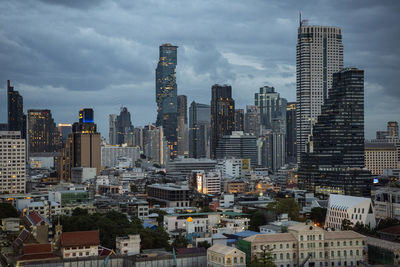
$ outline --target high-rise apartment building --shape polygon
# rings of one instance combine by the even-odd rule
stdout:
[[[244,129],[245,133],[252,134],[256,136],[260,135],[260,114],[258,106],[254,105],[247,105],[246,108],[245,120],[244,125],[245,125]]]
[[[164,130],[162,126],[157,127],[151,124],[146,126],[144,132],[145,137],[144,146],[144,152],[147,158],[157,165],[164,166],[169,160],[169,154],[170,154],[169,150],[168,143],[164,135]]]
[[[59,134],[61,138],[62,144],[64,144],[67,140],[69,136],[70,133],[72,133],[72,124],[60,123],[58,125]]]
[[[242,109],[235,109],[234,118],[234,126],[233,131],[244,131],[244,110]]]
[[[109,144],[112,145],[116,145],[117,143],[117,114],[110,114],[109,117]]]
[[[211,157],[216,159],[216,149],[221,138],[226,135],[231,135],[234,128],[234,123],[235,103],[232,97],[232,87],[229,85],[219,85],[217,84],[212,86],[211,111]]]
[[[286,109],[287,101],[285,98],[281,98],[279,93],[276,92],[274,87],[265,86],[260,88],[259,93],[255,93],[255,104],[258,108],[260,110],[261,122],[262,127],[266,129],[272,129],[280,131],[285,134],[286,124],[285,126],[286,116]]]
[[[23,107],[23,98],[19,93],[19,92],[14,90],[14,86],[11,86],[10,81],[10,80],[7,81],[8,103],[8,130],[11,131],[20,131],[21,133],[21,138],[26,139],[26,115],[24,114]]]
[[[50,110],[35,110],[31,109],[33,110],[28,110],[28,150],[29,154],[33,153],[50,152],[58,152],[61,148],[61,139],[60,135],[53,118]]]
[[[285,134],[278,131],[271,130],[262,130],[260,135],[257,141],[257,157],[258,165],[262,167],[267,168],[271,171],[276,172],[285,165]]]
[[[177,47],[170,44],[162,44],[160,48],[159,62],[156,71],[156,96],[157,110],[158,112],[156,126],[163,126],[164,132],[170,149],[171,157],[177,156],[177,148],[178,144],[177,137],[177,118],[178,114],[177,107],[177,91],[176,76],[177,54]]]
[[[189,111],[189,154],[190,158],[210,158],[210,135],[211,109],[210,105],[203,104],[197,103],[193,101],[190,106]]]
[[[16,131],[0,131],[0,194],[7,194],[25,193],[26,189],[26,143],[25,139],[21,138],[20,132]]]
[[[297,159],[297,155],[296,134],[296,102],[289,102],[288,104],[287,102],[286,113],[286,162],[289,163],[296,163]]]
[[[177,109],[178,113],[177,120],[177,127],[178,149],[178,155],[180,156],[184,156],[188,157],[189,155],[189,138],[188,127],[187,122],[188,124],[187,113],[187,99],[186,95],[179,95],[177,98],[177,104],[178,102]]]
[[[332,86],[332,74],[339,71],[343,68],[343,55],[342,34],[341,29],[337,27],[319,26],[309,26],[306,21],[301,21],[298,30],[298,34],[296,50],[296,80],[297,122],[297,161],[301,153],[306,151],[307,144],[312,131],[312,126],[316,121],[317,117],[321,114],[321,107],[329,96],[329,91]]]
[[[72,127],[72,132],[69,136],[68,140],[65,145],[63,153],[63,164],[65,165],[63,168],[63,180],[70,180],[71,176],[72,168],[79,167],[96,168],[96,173],[99,174],[101,169],[101,149],[100,142],[101,136],[97,131],[97,127],[94,121],[94,114],[93,109],[89,108],[79,110],[79,122],[75,122]]]
[[[320,193],[339,193],[351,195],[362,196],[370,195],[370,172],[363,169],[365,165],[364,160],[364,71],[354,68],[348,68],[334,74],[332,86],[317,121],[314,126],[308,152],[302,152],[299,168],[299,184],[301,188]]]
[[[395,169],[399,167],[398,154],[398,150],[395,143],[389,142],[366,142],[365,145],[365,166],[367,170],[370,170],[373,175],[383,175],[384,169]]]

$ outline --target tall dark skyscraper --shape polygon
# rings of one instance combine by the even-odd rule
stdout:
[[[61,137],[55,123],[50,110],[28,110],[28,140],[29,154],[33,153],[50,152],[56,152],[60,150],[61,146]]]
[[[256,136],[260,136],[260,113],[257,105],[247,105],[246,108],[245,121],[245,125],[244,129],[246,133],[252,134]]]
[[[322,106],[321,113],[313,128],[310,145],[308,152],[301,153],[301,157],[299,169],[299,183],[301,188],[324,194],[335,193],[339,193],[351,195],[366,196],[370,196],[370,173],[363,169],[365,165],[364,160],[364,71],[354,68],[349,68],[333,74],[333,78],[332,87],[329,92],[329,97]]]
[[[160,48],[159,62],[156,71],[156,94],[157,112],[158,110],[156,125],[159,126],[163,126],[165,135],[170,149],[172,158],[177,156],[177,148],[178,144],[177,137],[177,118],[178,114],[177,105],[177,89],[176,76],[177,54],[177,47],[170,44],[162,44]]]
[[[131,117],[130,113],[126,107],[122,107],[120,113],[121,114],[117,116],[116,121],[116,144],[120,145],[128,142],[129,135],[133,135],[133,128],[134,128],[131,121]]]
[[[244,131],[244,110],[242,109],[235,109],[234,118],[234,127],[233,131]]]
[[[216,149],[221,138],[226,135],[231,135],[234,128],[234,123],[235,103],[232,97],[232,87],[229,85],[216,85],[218,84],[212,86],[211,111],[211,157],[216,159]]]
[[[177,98],[177,110],[178,114],[177,119],[177,127],[178,149],[178,155],[180,156],[184,156],[188,157],[189,155],[188,131],[187,118],[187,96],[185,95],[179,95]]]
[[[192,158],[210,158],[210,135],[211,109],[210,105],[203,104],[197,103],[193,101],[190,106],[189,111],[189,156]]]
[[[26,139],[26,116],[23,111],[23,98],[19,93],[19,92],[14,90],[14,87],[10,85],[10,80],[7,81],[8,101],[8,130],[11,131],[20,131],[21,133],[21,137],[22,139]]]
[[[297,161],[297,157],[296,150],[297,152],[296,139],[296,102],[289,102],[288,104],[287,102],[286,113],[286,162],[291,163],[296,163]]]

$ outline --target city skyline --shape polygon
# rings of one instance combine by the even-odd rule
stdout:
[[[181,32],[178,24],[187,19],[191,26],[200,26],[203,22],[222,10],[224,4],[196,3],[198,10],[183,3],[175,10],[162,2],[155,10],[166,8],[164,15],[151,10],[152,5],[138,7],[121,4],[99,2],[89,5],[72,2],[66,6],[61,4],[50,4],[45,1],[33,4],[26,10],[27,5],[6,1],[0,4],[6,11],[1,19],[4,25],[10,25],[10,29],[4,29],[2,41],[3,51],[3,65],[8,66],[0,74],[1,101],[6,104],[6,82],[8,78],[24,98],[24,111],[31,109],[50,109],[57,123],[73,123],[77,108],[92,107],[95,111],[95,120],[103,137],[108,137],[108,114],[116,113],[121,105],[126,106],[131,113],[133,125],[145,125],[156,120],[156,108],[154,102],[154,76],[159,45],[169,42],[180,47],[178,52],[177,81],[180,93],[188,96],[188,101],[209,104],[211,99],[210,86],[216,83],[230,83],[237,110],[253,103],[252,97],[262,85],[274,86],[281,96],[291,101],[295,101],[295,50],[299,10],[303,11],[303,18],[310,20],[310,24],[342,27],[343,32],[344,66],[352,65],[365,69],[366,109],[366,138],[373,138],[377,129],[384,128],[387,121],[398,120],[396,88],[396,68],[398,60],[398,40],[399,26],[395,25],[399,3],[387,2],[383,5],[361,1],[356,4],[326,3],[322,6],[306,2],[293,5],[256,2],[249,7],[235,2],[222,11],[223,16],[206,22],[216,25],[213,30],[200,27],[196,36],[186,30]],[[44,21],[53,19],[51,12],[60,15],[56,25],[64,28],[57,33],[59,27],[43,30]],[[122,25],[120,20],[107,16],[103,19],[112,26],[97,24],[109,10],[127,19],[126,25]],[[168,18],[173,27],[160,31],[155,22]],[[147,16],[153,21],[147,25],[147,32],[140,29],[142,16]],[[28,16],[25,10],[33,11],[29,14],[31,27],[24,27],[24,20],[19,20],[20,16]],[[6,123],[6,105],[2,105],[0,121]],[[72,23],[69,18],[87,13],[87,18],[81,18]],[[260,15],[263,10],[271,10],[269,19]],[[70,38],[68,42],[60,43],[64,34]],[[202,12],[200,18],[189,21],[198,12]],[[136,23],[139,29],[127,27]],[[42,31],[33,31],[34,25]],[[139,9],[126,17],[134,8]],[[237,17],[234,24],[227,23]],[[380,24],[370,19],[372,15]],[[145,36],[142,31],[150,34]]]

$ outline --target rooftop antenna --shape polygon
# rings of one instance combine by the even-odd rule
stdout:
[[[301,12],[301,11],[299,11],[299,23],[300,29],[302,25]]]

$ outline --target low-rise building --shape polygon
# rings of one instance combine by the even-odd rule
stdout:
[[[18,232],[20,229],[20,218],[14,218],[10,217],[8,218],[3,218],[2,221],[2,228],[1,226],[2,231],[7,232]]]
[[[235,267],[246,267],[246,254],[238,249],[231,247],[218,243],[216,243],[211,247],[207,249],[207,267],[226,267],[230,266]]]
[[[95,231],[89,231],[69,232],[65,232],[61,234],[61,253],[63,258],[66,259],[72,258],[83,257],[98,256],[98,248],[100,244],[99,237],[99,231],[97,230]]]
[[[126,213],[131,216],[133,216],[137,217],[142,220],[144,220],[148,219],[149,211],[149,203],[145,200],[138,199],[127,202],[119,203],[119,207],[121,212]]]
[[[164,184],[154,184],[147,186],[148,200],[161,204],[162,204],[166,207],[189,207],[189,187],[186,185]]]
[[[140,241],[141,243],[140,235],[127,235],[129,236],[121,237],[117,237],[116,240],[116,253],[120,255],[125,255],[130,256],[140,254]]]
[[[373,207],[372,202],[370,198],[357,197],[352,196],[331,194],[329,198],[327,211],[325,223],[325,226],[332,229],[341,229],[342,223],[344,219],[349,220],[354,226],[358,223],[368,226],[368,224],[371,229],[375,228],[376,224],[375,216]]]
[[[264,234],[254,235],[238,241],[238,248],[245,252],[247,256],[247,260],[257,257],[261,257],[267,252],[271,253],[277,267],[292,267],[301,265],[306,266],[357,266],[366,260],[366,253],[365,249],[366,243],[366,237],[353,231],[326,231],[321,228],[305,223],[292,225],[288,229],[288,233],[268,234]]]
[[[202,194],[208,194],[219,195],[221,192],[221,176],[220,172],[216,171],[205,172],[201,170],[195,170],[197,171],[193,171],[192,177],[197,180],[196,181],[196,191]]]
[[[382,219],[391,218],[400,219],[400,188],[385,187],[379,189],[375,191],[374,202],[374,206],[376,217]]]
[[[225,180],[224,183],[224,191],[225,193],[234,194],[243,193],[247,191],[247,184],[244,180],[240,179],[233,179],[231,180]]]

